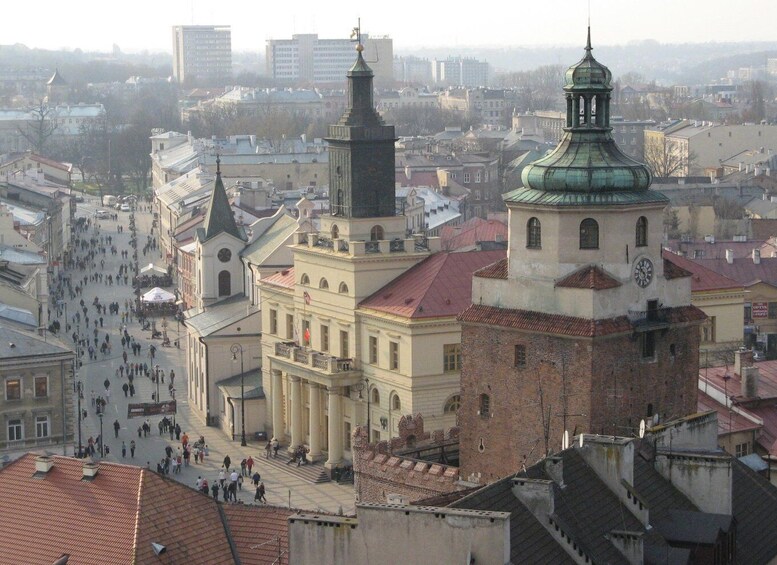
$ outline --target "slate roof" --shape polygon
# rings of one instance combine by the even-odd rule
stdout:
[[[241,320],[258,311],[258,307],[251,304],[250,299],[241,294],[237,294],[208,306],[204,310],[192,309],[187,311],[186,325],[196,330],[200,335],[205,336],[211,335],[235,322]]]
[[[777,538],[774,534],[774,520],[777,515],[777,494],[768,480],[753,471],[740,461],[732,459],[733,473],[733,513],[737,520],[737,562],[751,564],[771,562],[777,553]]]
[[[586,289],[601,290],[616,288],[622,285],[620,282],[596,265],[588,265],[557,281],[555,287]]]
[[[360,309],[369,309],[414,319],[455,316],[464,311],[471,303],[471,288],[472,272],[505,256],[505,251],[470,251],[472,252],[453,253],[443,252],[432,255],[411,268],[359,304]]]
[[[691,285],[692,291],[697,292],[716,290],[744,290],[743,285],[740,283],[706,267],[699,263],[667,251],[663,253],[665,267],[664,271],[668,278],[674,278],[677,276],[684,276],[674,274],[685,270],[685,276],[691,276]],[[670,271],[666,270],[669,265]]]
[[[19,331],[6,327],[0,326],[0,359],[4,360],[30,358],[51,355],[73,354],[73,352],[56,339],[49,337],[45,340],[30,332]]]
[[[299,228],[297,221],[281,209],[273,217],[267,218],[263,218],[251,226],[255,230],[259,229],[267,223],[271,224],[260,235],[256,236],[254,241],[247,246],[240,254],[250,262],[255,265],[263,265],[266,260],[277,250],[284,245]]]
[[[513,477],[508,477],[481,489],[450,505],[453,508],[510,512],[510,537],[511,551],[510,558],[513,563],[533,564],[548,563],[563,565],[575,563],[537,520],[534,516],[511,492]]]
[[[204,225],[204,236],[203,241],[206,241],[221,233],[226,233],[238,239],[245,240],[243,233],[239,230],[221,178],[221,172],[217,170],[215,182]]]

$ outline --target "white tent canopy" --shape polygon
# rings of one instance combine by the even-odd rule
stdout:
[[[177,299],[174,294],[158,287],[156,287],[141,296],[141,301],[145,303],[153,304],[172,303]]]
[[[140,269],[140,273],[154,272],[157,273],[163,274],[167,274],[167,272],[164,268],[156,266],[152,262]]]

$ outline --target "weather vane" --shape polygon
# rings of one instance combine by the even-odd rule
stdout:
[[[350,38],[352,40],[356,39],[357,45],[357,51],[362,45],[361,38],[360,17],[357,20],[357,26],[353,28]]]

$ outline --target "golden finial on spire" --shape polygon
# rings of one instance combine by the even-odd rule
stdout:
[[[357,20],[357,26],[353,28],[350,38],[351,40],[355,39],[357,43],[356,50],[360,53],[365,49],[362,43],[361,38],[360,17]]]

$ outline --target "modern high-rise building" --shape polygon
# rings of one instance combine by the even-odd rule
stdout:
[[[267,40],[266,51],[267,74],[277,80],[295,84],[342,84],[342,79],[353,63],[355,43],[349,39],[320,39],[317,34],[294,34],[291,39]],[[393,40],[388,37],[373,37],[363,34],[362,39],[365,59],[373,70],[376,86],[389,86],[393,81]]]
[[[232,74],[231,38],[231,26],[191,25],[173,27],[173,74],[178,83],[219,85],[228,82]]]
[[[489,74],[489,63],[470,58],[455,57],[442,60],[434,60],[432,64],[432,73],[434,82],[439,85],[450,86],[483,87],[488,86]]]

